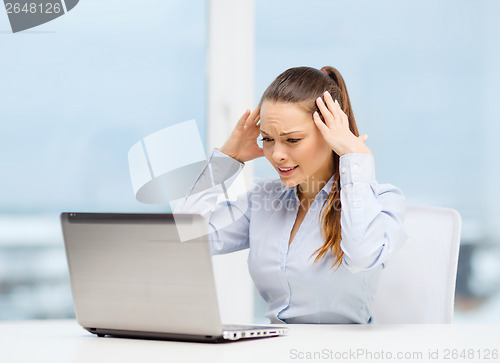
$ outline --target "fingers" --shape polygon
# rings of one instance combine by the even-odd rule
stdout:
[[[342,121],[340,106],[339,106],[338,102],[334,101],[332,97],[328,91],[325,91],[323,97],[325,100],[327,106],[331,113],[333,114],[334,118],[340,122]]]
[[[321,119],[317,111],[316,110],[313,114],[313,119],[316,125],[322,134],[325,135],[329,132],[329,128],[328,127]]]
[[[256,107],[249,115],[247,119],[246,118],[245,127],[247,127],[253,125],[253,126],[257,126],[257,124],[260,119],[260,108],[258,107]]]
[[[324,119],[327,126],[331,126],[334,121],[334,117],[333,115],[327,107],[321,97],[316,98],[316,103]]]
[[[249,109],[246,110],[237,123],[236,127],[246,127],[251,124],[256,125],[260,118],[260,110],[258,106],[257,108],[252,111]]]
[[[325,91],[324,96],[327,105],[329,109],[333,114],[335,119],[340,121],[345,128],[349,128],[349,122],[347,116],[343,111],[338,101],[333,99],[331,95],[328,91]]]
[[[336,99],[335,102],[340,113],[341,117],[341,121],[344,128],[349,129],[350,129],[349,125],[349,121],[347,115],[345,114],[340,106],[340,105]]]
[[[248,118],[251,113],[249,109],[248,108],[238,121],[236,127],[243,127],[245,124]]]

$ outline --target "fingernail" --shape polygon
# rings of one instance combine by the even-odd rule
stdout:
[[[330,95],[328,91],[325,91],[324,94],[326,95]]]
[[[339,103],[336,98],[335,101],[339,106]]]
[[[319,97],[318,96],[317,101],[321,101],[322,103],[322,99],[323,98]]]
[[[313,114],[313,116],[318,116],[318,112],[316,110]]]

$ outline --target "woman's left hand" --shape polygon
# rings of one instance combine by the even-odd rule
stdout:
[[[323,122],[316,110],[313,115],[313,120],[331,149],[340,156],[349,153],[362,153],[371,154],[370,150],[365,144],[368,135],[355,136],[349,128],[349,123],[347,115],[343,111],[336,100],[335,102],[327,90],[322,97],[316,98],[316,102],[325,122]]]

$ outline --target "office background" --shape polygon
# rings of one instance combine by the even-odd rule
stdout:
[[[61,211],[166,211],[169,207],[140,204],[135,200],[130,182],[127,159],[128,148],[143,137],[169,125],[195,118],[203,137],[211,127],[207,119],[207,81],[210,69],[207,65],[210,1],[146,0],[140,2],[84,0],[69,13],[45,25],[12,35],[6,13],[0,8],[0,136],[0,320],[73,317],[73,309],[58,217]],[[456,208],[462,215],[463,227],[457,283],[456,323],[500,322],[500,194],[496,188],[500,174],[498,142],[500,111],[497,105],[500,94],[500,26],[497,20],[500,9],[499,1],[401,1],[256,0],[252,2],[255,40],[253,46],[254,104],[245,106],[253,109],[267,85],[286,68],[303,65],[318,67],[329,64],[339,69],[346,81],[359,130],[369,135],[368,144],[375,156],[378,181],[392,183],[404,190],[408,203]],[[255,177],[277,176],[264,159],[253,162]],[[262,322],[263,303],[255,294],[254,309],[255,321]],[[238,82],[238,73],[228,75]]]

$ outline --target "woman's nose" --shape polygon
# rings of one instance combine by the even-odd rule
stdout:
[[[277,143],[275,143],[273,150],[273,159],[275,162],[279,162],[285,160],[287,156],[285,151],[284,148]]]

